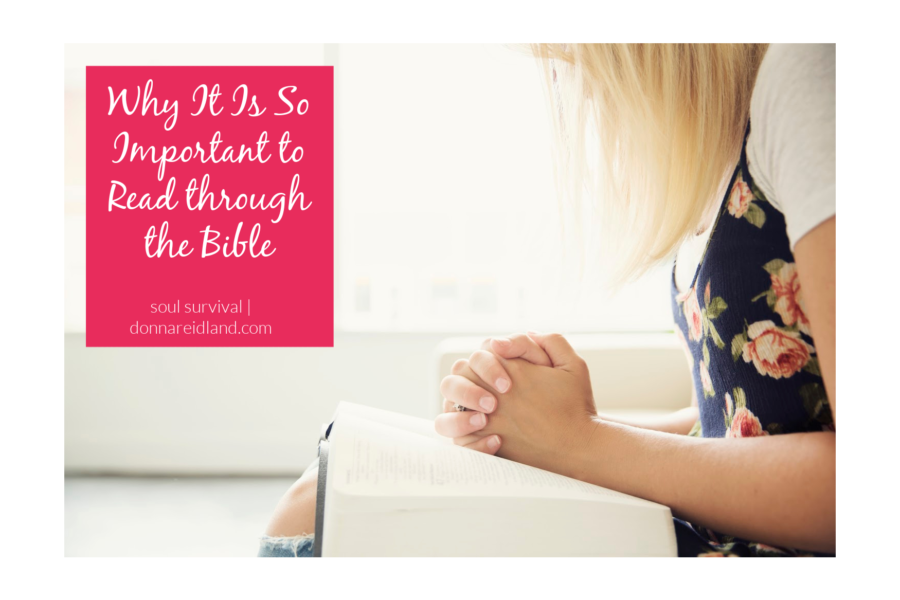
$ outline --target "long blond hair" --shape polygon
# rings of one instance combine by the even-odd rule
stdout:
[[[533,44],[530,51],[543,63],[558,143],[557,182],[576,210],[581,210],[584,191],[597,201],[595,213],[600,221],[604,251],[615,256],[614,279],[621,283],[672,257],[677,248],[700,225],[738,161],[749,114],[750,99],[758,68],[768,46],[762,44]]]

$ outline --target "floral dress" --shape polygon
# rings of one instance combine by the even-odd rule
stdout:
[[[704,253],[689,289],[679,292],[673,274],[671,287],[676,333],[685,349],[693,376],[700,417],[690,435],[706,437],[752,437],[814,431],[834,431],[832,415],[823,384],[798,277],[782,213],[769,203],[753,182],[746,164],[746,144],[726,193]],[[812,554],[791,549],[774,547],[725,535],[675,519],[680,556],[771,556]]]

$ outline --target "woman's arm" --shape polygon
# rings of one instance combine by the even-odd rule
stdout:
[[[659,416],[650,416],[639,418],[624,419],[603,413],[598,415],[604,421],[650,430],[681,435],[688,435],[699,419],[699,410],[697,404],[696,392],[692,385],[692,397],[690,406],[668,414]]]
[[[813,551],[835,552],[835,434],[822,432],[790,434],[752,438],[694,438],[638,429],[596,419],[588,439],[559,464],[561,474],[670,506],[675,515],[692,523],[752,540]]]
[[[836,414],[836,217],[832,217],[819,225],[797,241],[794,251],[798,274],[804,299],[801,306],[809,319],[819,361],[823,380],[835,423],[837,419]]]
[[[614,423],[631,427],[666,433],[681,435],[687,435],[691,430],[699,418],[699,412],[697,406],[693,405],[664,415],[652,416],[625,419],[619,416],[600,413],[599,417],[605,422]]]
[[[503,441],[499,455],[670,506],[674,514],[696,524],[748,539],[807,550],[832,552],[835,546],[835,434],[822,432],[735,439],[713,439],[688,437],[635,428],[604,421],[588,409],[589,379],[586,365],[561,336],[548,336],[543,342],[555,368],[539,367],[517,360],[503,362],[515,383],[483,431],[498,434]]]
[[[711,439],[674,435],[604,421],[596,413],[586,364],[561,335],[536,336],[551,360],[553,366],[539,366],[521,359],[498,359],[512,382],[476,434],[482,439],[500,439],[499,456],[666,504],[678,516],[699,525],[760,542],[817,551],[835,550],[835,439],[832,433],[788,434],[745,439]],[[453,372],[482,391],[492,389],[465,364],[456,364]],[[455,418],[469,418],[464,412],[437,420],[438,432]]]

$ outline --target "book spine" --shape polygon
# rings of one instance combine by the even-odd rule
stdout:
[[[316,499],[315,533],[313,549],[313,557],[322,557],[322,547],[324,539],[324,520],[325,500],[327,484],[328,456],[330,443],[328,437],[331,431],[332,424],[324,425],[320,439],[318,449],[319,464],[317,484]]]

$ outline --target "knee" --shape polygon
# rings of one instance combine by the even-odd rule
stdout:
[[[308,471],[293,484],[283,496],[278,504],[266,530],[266,535],[276,537],[284,537],[314,534],[315,528],[315,512],[318,472],[316,468]]]

